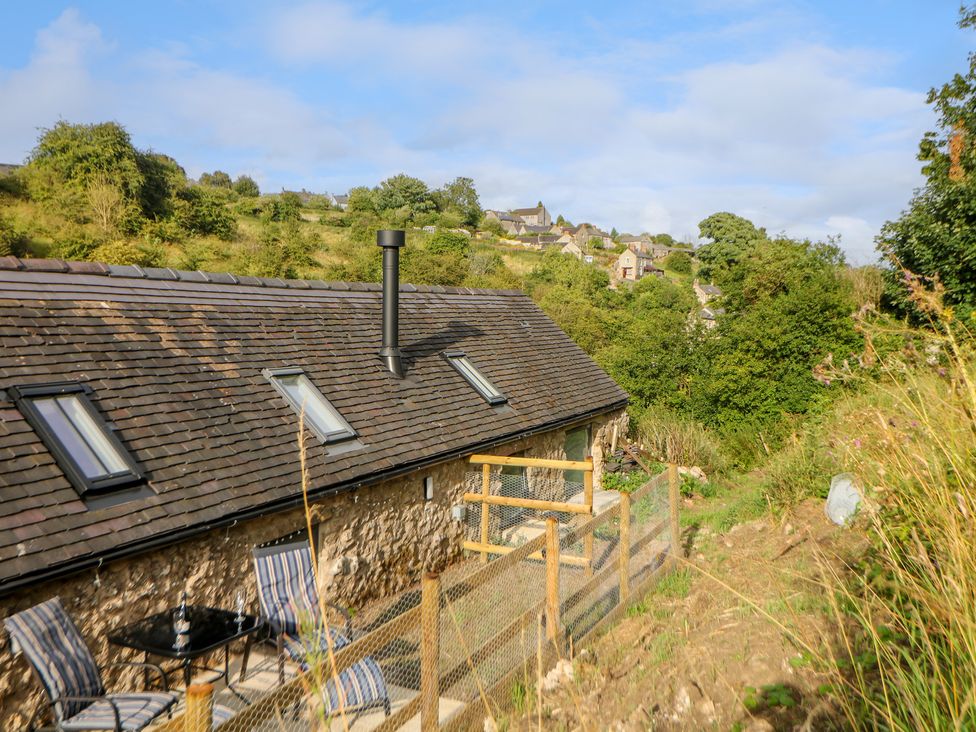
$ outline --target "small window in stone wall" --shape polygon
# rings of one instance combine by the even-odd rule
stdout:
[[[576,461],[584,461],[589,454],[591,437],[590,432],[590,426],[586,425],[566,432],[564,448],[567,460]],[[565,476],[567,498],[582,492],[584,475],[583,471],[567,470]]]
[[[506,465],[501,467],[500,474],[500,485],[499,494],[503,496],[525,498],[530,497],[529,492],[527,469],[522,466],[514,466]],[[501,527],[503,530],[521,522],[524,516],[529,515],[529,510],[520,507],[498,506]],[[511,455],[511,457],[524,457],[526,453],[522,451]]]

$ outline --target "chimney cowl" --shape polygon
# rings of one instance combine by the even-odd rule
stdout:
[[[382,341],[380,354],[386,368],[398,378],[403,378],[404,374],[398,341],[399,266],[399,249],[405,245],[405,230],[378,230],[377,235],[377,245],[383,249],[382,320]]]

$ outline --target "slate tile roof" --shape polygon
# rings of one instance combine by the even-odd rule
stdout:
[[[526,296],[519,292],[401,285],[400,341],[408,376],[400,381],[383,369],[377,354],[381,335],[381,290],[376,284],[281,280],[0,256],[0,591],[98,563],[97,559],[298,504],[301,496],[296,436],[298,417],[260,373],[263,369],[298,365],[360,435],[358,449],[326,448],[313,437],[307,440],[311,490],[318,494],[372,482],[428,464],[622,407],[628,396]],[[97,509],[84,504],[4,388],[57,381],[81,381],[93,388],[92,401],[145,472],[155,495]],[[458,348],[510,399],[506,406],[492,408],[439,354]]]

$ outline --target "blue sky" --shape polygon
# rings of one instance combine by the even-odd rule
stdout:
[[[114,119],[127,126],[136,145],[171,154],[193,175],[216,168],[254,176],[266,191],[294,188],[338,192],[405,171],[436,186],[460,174],[474,177],[485,207],[527,206],[542,198],[553,213],[623,231],[667,232],[678,238],[696,238],[698,221],[715,211],[732,210],[777,233],[818,238],[839,234],[853,262],[873,260],[873,238],[884,221],[897,216],[921,181],[915,154],[921,134],[935,123],[924,94],[964,67],[974,38],[955,27],[959,2],[940,0],[834,2],[745,0],[660,0],[656,2],[359,3],[338,1],[289,3],[177,1],[164,4],[108,2],[35,2],[0,5],[0,162],[22,161],[42,128],[62,119],[77,123]]]

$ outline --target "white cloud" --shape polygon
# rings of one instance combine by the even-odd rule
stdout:
[[[0,162],[21,162],[34,145],[38,128],[51,126],[60,118],[92,118],[100,114],[103,102],[102,89],[87,69],[90,59],[109,50],[98,27],[83,20],[76,10],[68,9],[37,35],[32,55],[25,66],[17,70],[0,71],[0,97],[3,101],[4,112],[0,117]]]

